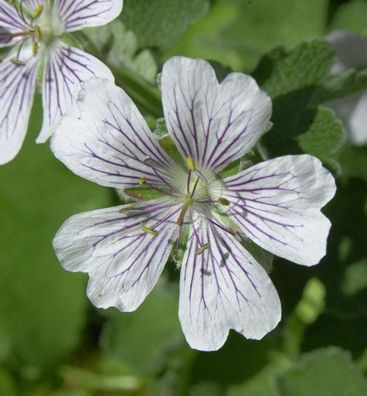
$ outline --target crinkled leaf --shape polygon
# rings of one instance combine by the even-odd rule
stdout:
[[[261,60],[254,73],[256,79],[268,93],[274,98],[304,89],[308,89],[307,93],[319,85],[326,81],[329,75],[329,71],[334,62],[335,58],[334,53],[327,43],[322,41],[312,41],[308,42],[303,42],[293,49],[288,51],[280,47],[273,50],[264,56]]]
[[[336,348],[329,348],[304,355],[298,365],[292,368],[278,378],[277,383],[281,396],[308,396],[312,395],[323,396],[363,396],[367,394],[367,380],[353,363],[349,353]]]
[[[173,45],[188,26],[197,20],[205,14],[209,5],[209,0],[125,0],[124,10],[121,15],[121,19],[128,29],[134,32],[137,36],[139,48],[152,47],[164,50]]]
[[[233,386],[229,388],[226,396],[240,396],[244,395],[249,396],[362,396],[366,394],[367,390],[367,382],[361,371],[360,372],[353,362],[349,353],[337,348],[333,347],[319,350],[303,355],[297,362],[287,366],[272,364],[248,381],[240,385]]]
[[[345,130],[341,121],[336,118],[334,111],[323,107],[318,107],[317,112],[312,123],[306,132],[297,137],[298,143],[301,149],[305,152],[316,156],[322,159],[326,159],[335,155],[342,146],[345,140]]]
[[[144,50],[138,53],[138,45],[136,36],[133,32],[126,29],[121,21],[118,19],[111,23],[101,27],[86,29],[84,32],[98,49],[103,56],[106,63],[115,68],[127,68],[140,75],[150,82],[154,82],[157,72],[157,66],[153,56],[149,50]]]
[[[273,100],[273,114],[272,121],[275,125],[264,137],[265,146],[271,156],[294,154],[303,152],[315,155],[326,161],[333,157],[342,146],[345,140],[345,132],[343,126],[336,118],[332,111],[321,107],[317,107],[318,103],[314,99],[315,93],[329,79],[329,71],[334,61],[334,53],[325,42],[320,41],[304,42],[289,52],[279,47],[263,57],[254,73],[255,77],[260,82],[263,89],[269,93]]]

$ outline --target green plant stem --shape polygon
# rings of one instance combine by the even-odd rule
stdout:
[[[131,71],[125,68],[120,70],[110,67],[116,79],[116,84],[122,87],[137,105],[141,111],[150,115],[156,118],[162,117],[163,113],[160,97],[160,93],[159,90]]]

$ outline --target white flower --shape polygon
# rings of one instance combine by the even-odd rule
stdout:
[[[336,74],[351,68],[355,68],[367,64],[367,38],[358,35],[347,31],[333,31],[326,36],[326,40],[331,44],[335,51],[337,56],[337,62],[331,71]],[[332,106],[345,124],[352,142],[357,145],[367,144],[367,91],[352,95],[333,102]]]
[[[62,34],[79,30],[87,27],[103,25],[117,17],[122,10],[123,0],[56,0],[52,3],[48,0],[28,0],[14,1],[12,5],[4,0],[0,0],[0,47],[10,47],[9,52],[0,64],[0,164],[6,163],[13,159],[19,151],[26,133],[35,90],[37,73],[40,67],[44,67],[43,78],[43,100],[44,116],[42,130],[36,142],[40,143],[45,142],[52,133],[52,128],[75,98],[83,82],[92,77],[98,77],[114,81],[112,74],[104,64],[94,57],[63,42]]]
[[[265,131],[271,114],[271,101],[250,76],[232,72],[220,85],[211,66],[206,61],[175,57],[164,65],[161,79],[164,113],[169,134],[183,157],[183,167],[172,160],[153,137],[143,117],[123,90],[106,81],[95,79],[86,83],[78,99],[76,113],[65,116],[56,131],[51,146],[56,156],[78,175],[102,185],[130,192],[143,187],[156,191],[161,198],[79,214],[72,217],[60,228],[53,242],[56,253],[65,270],[89,272],[88,297],[99,308],[116,307],[122,311],[133,311],[140,305],[156,283],[171,253],[177,254],[177,247],[186,247],[181,268],[179,315],[185,336],[191,347],[202,350],[216,350],[222,346],[231,327],[248,338],[259,339],[275,327],[281,316],[279,297],[267,273],[240,243],[243,238],[248,238],[264,249],[302,265],[314,265],[324,256],[330,223],[320,210],[335,194],[335,180],[316,158],[308,155],[287,156],[263,162],[230,177],[222,178],[221,171],[248,152]]]

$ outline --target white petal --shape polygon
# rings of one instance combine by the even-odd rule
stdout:
[[[16,56],[13,52],[0,63],[0,164],[5,164],[14,158],[20,149],[27,131],[29,118],[32,105],[35,88],[35,84],[38,65],[36,58],[29,59],[24,66],[14,64],[11,60]],[[20,54],[20,59],[28,59],[31,55],[27,48],[24,47]]]
[[[122,10],[123,6],[123,0],[57,0],[57,5],[59,14],[65,25],[65,29],[68,31],[73,31],[83,29],[89,27],[105,25],[118,17]]]
[[[0,0],[0,27],[11,33],[21,32],[28,28],[27,24],[22,18],[20,14],[18,14],[15,8],[7,3],[5,0]],[[1,39],[0,42],[1,45]]]
[[[367,90],[360,98],[356,105],[356,106],[350,116],[349,123],[349,127],[351,136],[351,140],[356,144],[360,145],[367,144]]]
[[[80,176],[105,186],[120,188],[139,186],[139,181],[143,176],[147,186],[164,187],[169,177],[167,174],[172,162],[160,147],[150,131],[143,117],[126,93],[109,81],[98,79],[93,79],[84,84],[84,89],[80,92],[74,114],[63,118],[53,137],[51,146],[57,158],[66,164],[72,171]]]
[[[173,242],[177,235],[177,226],[176,221],[180,208],[166,200],[156,200],[137,205],[132,209],[124,212],[129,205],[122,206],[78,214],[66,221],[55,237],[53,243],[57,255],[62,265],[66,270],[88,272],[90,277],[87,293],[92,303],[98,307],[105,308],[113,306],[122,311],[133,311],[140,305],[156,283],[168,258]],[[144,225],[157,231],[156,237],[142,230]]]
[[[334,178],[322,165],[320,161],[314,157],[307,155],[281,157],[258,164],[232,177],[225,179],[227,191],[224,195],[231,203],[228,213],[240,226],[247,237],[251,239],[261,247],[277,255],[299,264],[310,266],[318,263],[326,252],[326,242],[331,222],[319,211],[334,195],[336,190]]]
[[[61,118],[66,112],[67,108],[76,101],[77,95],[81,88],[84,82],[94,77],[103,78],[114,82],[114,78],[109,68],[96,58],[78,49],[59,43],[49,52],[49,58],[45,68],[43,90],[43,101],[44,115],[42,129],[40,134],[37,139],[37,143],[44,143],[51,135],[56,125],[60,122]]]
[[[22,0],[23,4],[28,7],[29,10],[31,11],[35,10],[37,6],[41,5],[46,6],[49,4],[49,0]]]
[[[166,62],[163,68],[161,81],[163,106],[168,129],[171,136],[175,141],[183,156],[193,158],[200,167],[212,169],[218,172],[228,164],[244,155],[256,142],[265,131],[271,114],[271,102],[269,97],[259,89],[255,81],[249,76],[239,73],[230,73],[220,85],[210,64],[202,60],[193,60],[182,57],[175,57]]]
[[[186,339],[192,348],[208,351],[219,349],[224,343],[230,329],[234,329],[246,337],[252,339],[260,339],[275,327],[280,320],[281,312],[279,297],[271,281],[266,272],[241,245],[235,238],[220,228],[209,224],[204,220],[198,221],[192,227],[181,271],[180,290],[179,316]],[[206,243],[210,243],[208,249],[198,255],[196,251]]]

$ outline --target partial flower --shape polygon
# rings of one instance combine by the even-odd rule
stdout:
[[[52,130],[69,105],[73,102],[83,83],[94,76],[114,81],[113,75],[105,65],[94,57],[64,42],[65,33],[76,31],[87,27],[104,25],[116,18],[122,10],[123,0],[38,0],[30,0],[10,1],[0,0],[0,47],[9,47],[9,51],[0,64],[0,164],[7,163],[15,157],[20,149],[26,134],[36,85],[36,80],[39,69],[43,67],[43,86],[42,90],[44,115],[42,129],[37,139],[37,143],[43,143],[51,136]]]
[[[250,76],[232,72],[220,85],[211,66],[206,61],[175,57],[164,64],[161,79],[164,113],[169,134],[183,158],[176,163],[154,138],[143,117],[123,90],[106,81],[94,79],[86,83],[78,98],[76,113],[64,117],[52,140],[52,149],[57,157],[76,174],[101,185],[115,188],[137,198],[139,192],[148,189],[156,194],[154,199],[78,214],[67,220],[52,241],[57,255],[65,270],[87,272],[90,276],[87,293],[92,303],[101,308],[116,307],[122,311],[133,311],[140,305],[156,283],[170,255],[181,261],[179,316],[185,336],[191,347],[201,350],[216,350],[223,345],[231,328],[248,338],[260,339],[277,325],[281,316],[279,297],[266,271],[243,246],[243,241],[248,238],[264,249],[302,265],[310,266],[318,263],[325,254],[330,221],[319,211],[335,194],[334,179],[315,157],[307,155],[287,156],[263,162],[230,177],[221,176],[230,164],[244,156],[255,144],[267,128],[271,113],[271,101]]]
[[[332,70],[333,74],[337,74],[351,68],[355,68],[360,66],[367,65],[367,38],[363,37],[351,32],[339,30],[331,32],[326,36],[326,40],[331,44],[335,51],[337,56],[337,61]],[[334,101],[331,105],[344,122],[349,133],[350,140],[357,145],[367,144],[367,91],[356,94]]]

